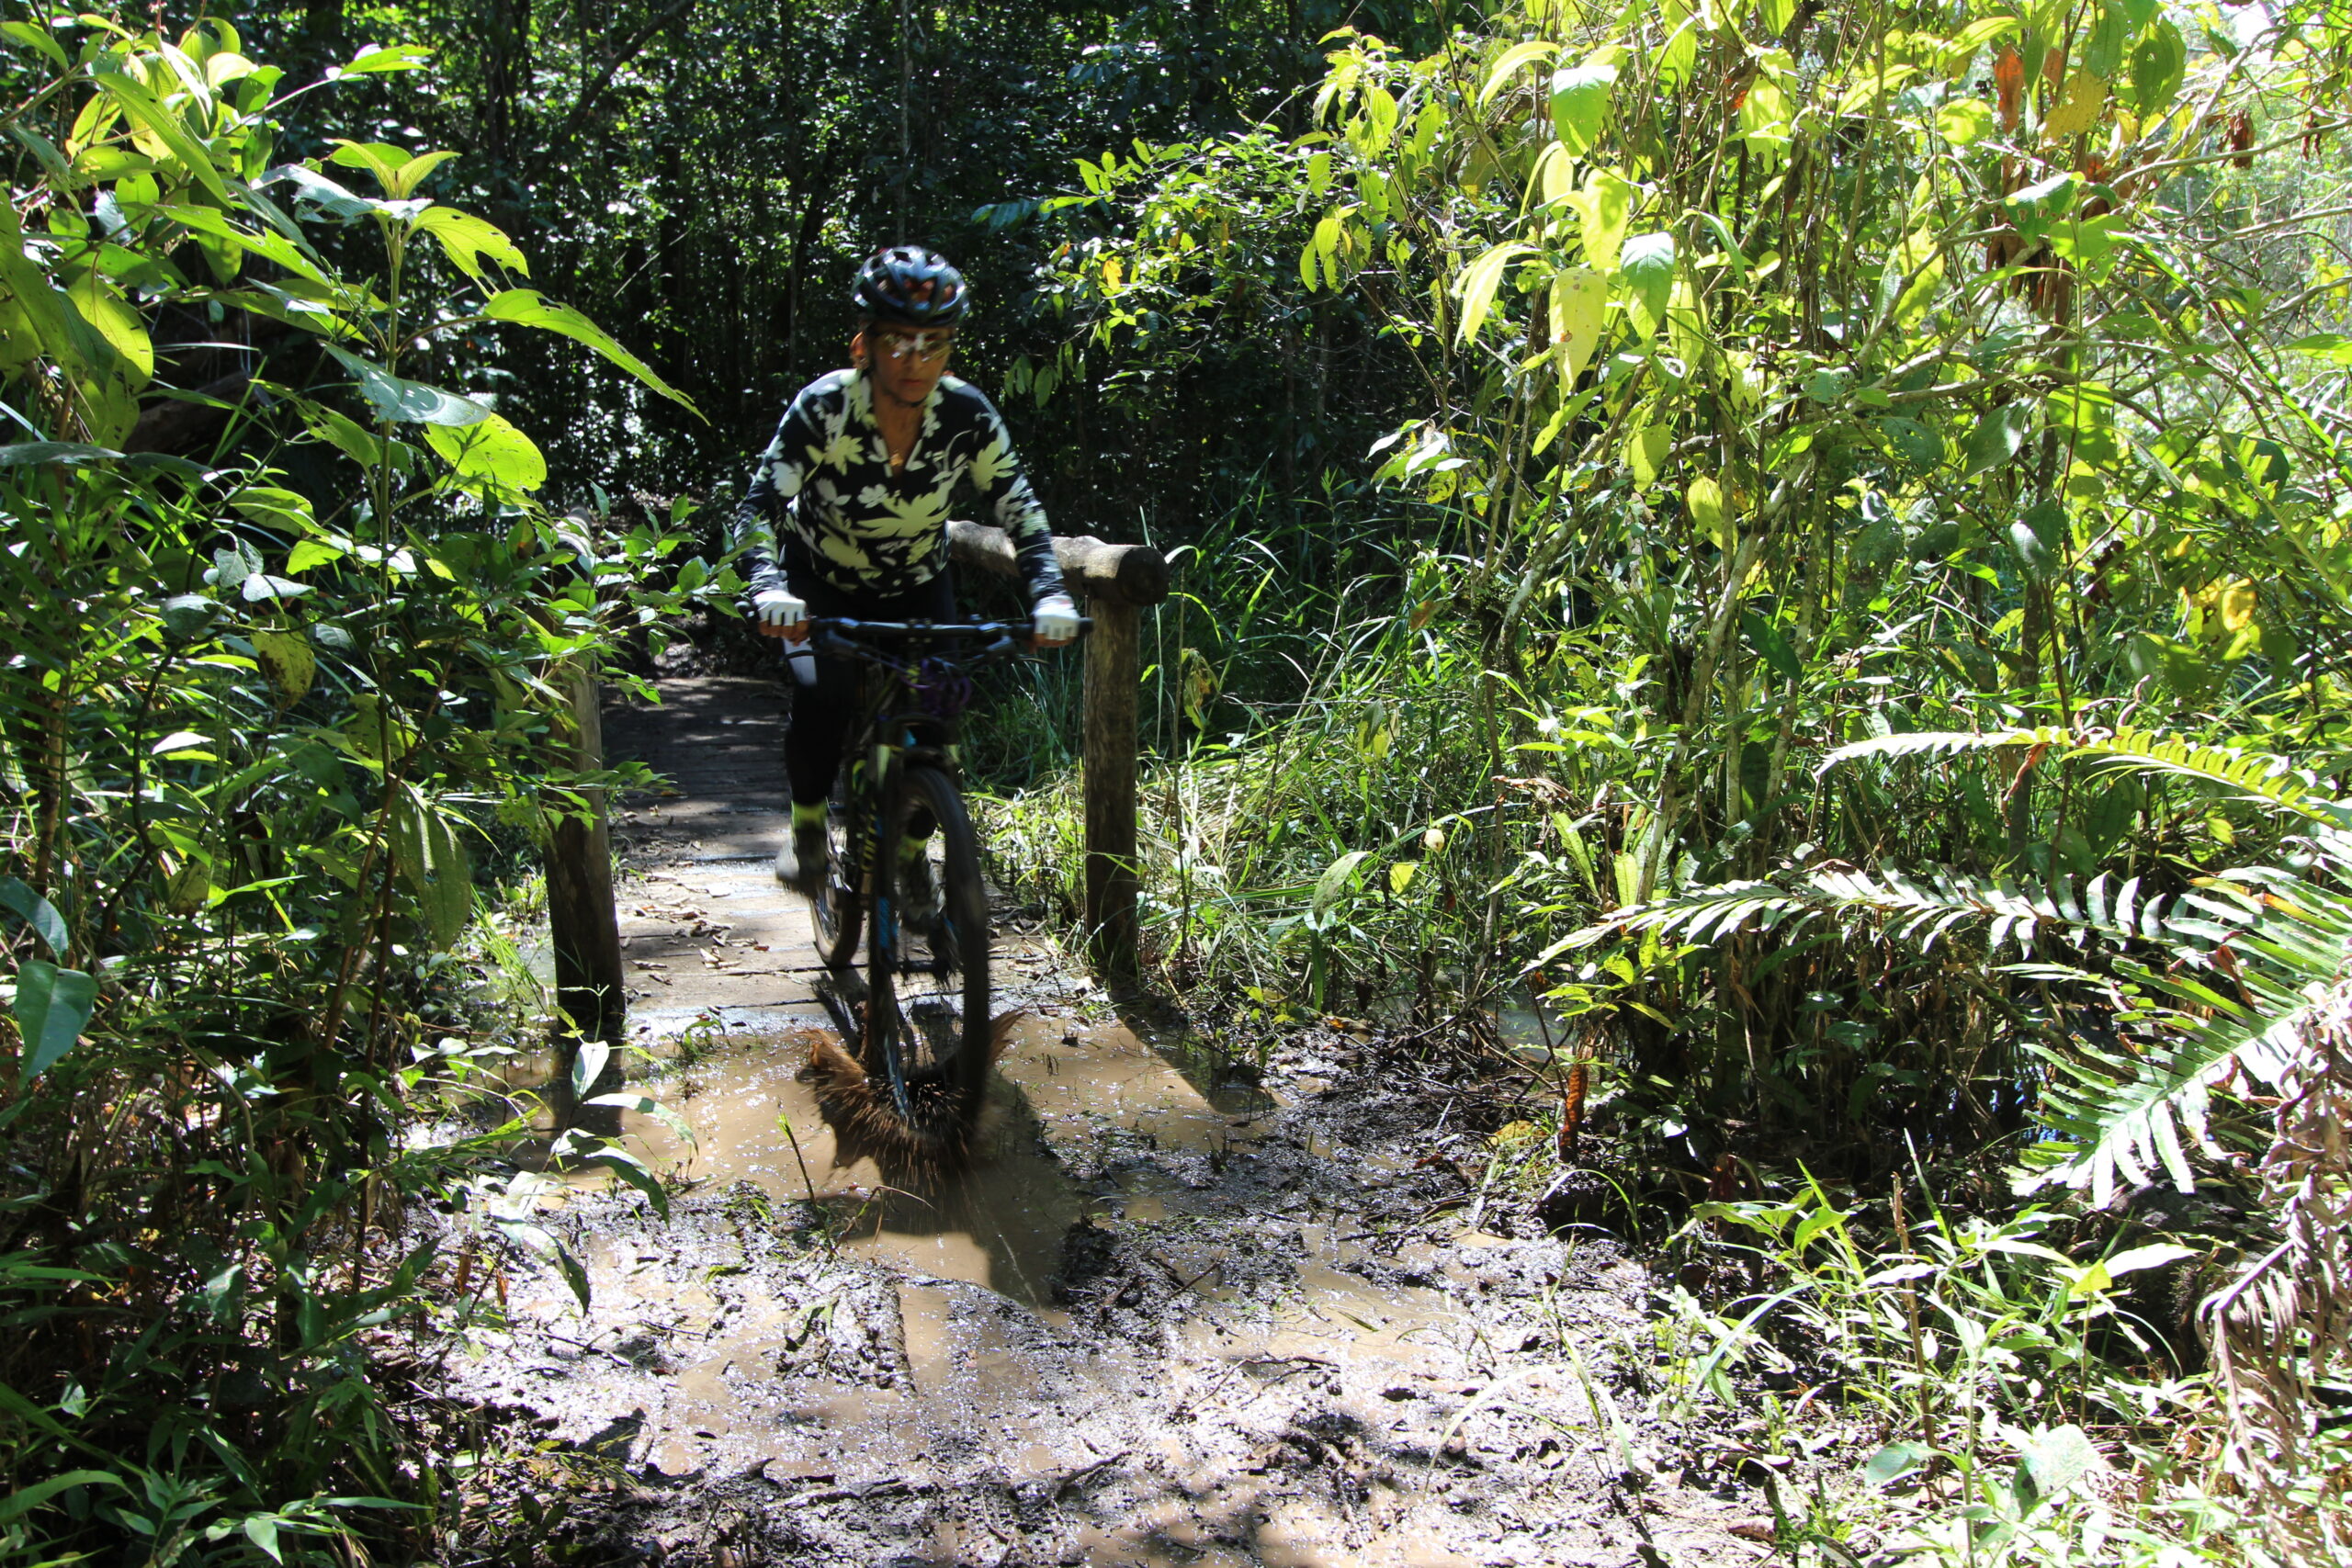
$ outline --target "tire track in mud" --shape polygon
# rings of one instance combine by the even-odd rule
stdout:
[[[952,1181],[889,1168],[827,1127],[799,1071],[823,1015],[805,911],[771,881],[767,862],[782,827],[777,688],[754,679],[667,681],[662,708],[612,711],[607,745],[671,776],[678,795],[630,803],[615,823],[634,1020],[668,1060],[648,1087],[693,1123],[691,1145],[653,1120],[628,1129],[679,1186],[666,1222],[637,1193],[575,1187],[542,1218],[585,1265],[594,1298],[584,1314],[556,1272],[519,1251],[506,1258],[505,1325],[447,1371],[448,1394],[526,1420],[544,1438],[534,1484],[568,1493],[560,1561],[695,1563],[1742,1564],[1757,1561],[1755,1503],[1679,1487],[1643,1421],[1648,1275],[1610,1240],[1549,1236],[1526,1193],[1471,1191],[1507,1107],[1501,1090],[1427,1077],[1427,1064],[1343,1034],[1290,1036],[1246,1083],[1220,1082],[1214,1044],[1178,1017],[1113,1005],[1012,910],[999,909],[998,993],[1023,1011],[993,1082],[976,1167]],[[477,1545],[497,1539],[490,1498]]]

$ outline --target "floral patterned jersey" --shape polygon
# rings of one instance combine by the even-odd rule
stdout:
[[[985,393],[956,378],[943,377],[925,405],[916,440],[903,468],[894,472],[874,412],[872,385],[862,373],[845,368],[819,378],[797,395],[763,455],[734,520],[734,540],[742,548],[752,592],[786,585],[778,553],[779,528],[788,527],[823,578],[842,592],[896,595],[932,581],[946,564],[949,502],[958,481],[968,477],[996,524],[1010,535],[1033,602],[1064,590],[1045,513],[1020,469],[1003,421]]]

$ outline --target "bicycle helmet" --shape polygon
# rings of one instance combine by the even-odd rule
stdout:
[[[965,313],[970,292],[959,272],[939,254],[925,248],[901,245],[877,251],[861,266],[854,290],[853,303],[861,319],[916,328],[949,327],[957,323]]]

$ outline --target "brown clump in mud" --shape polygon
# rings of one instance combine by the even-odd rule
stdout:
[[[845,1158],[871,1157],[894,1179],[935,1180],[962,1169],[972,1157],[976,1116],[966,1116],[943,1066],[910,1077],[907,1089],[918,1112],[914,1121],[903,1115],[887,1084],[878,1082],[832,1031],[812,1028],[794,1032],[787,1040],[808,1054],[804,1074]],[[1001,1056],[1022,1013],[1016,1010],[996,1016],[990,1025],[990,1066]]]

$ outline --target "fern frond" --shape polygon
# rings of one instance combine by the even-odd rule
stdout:
[[[2225,744],[2211,744],[2158,731],[2125,728],[2109,735],[2083,735],[2055,726],[1983,732],[1921,732],[1877,737],[1827,752],[1816,772],[1822,773],[1841,763],[1867,758],[1902,758],[2026,747],[2045,749],[2068,761],[2087,759],[2095,767],[2165,774],[2216,785],[2250,803],[2294,815],[2333,829],[2352,829],[2352,804],[2329,794],[2315,775],[2276,755]]]
[[[2183,1132],[2210,1153],[2218,1153],[2204,1124],[2211,1089],[2238,1069],[2273,1087],[2290,1077],[2304,1047],[2309,1005],[2280,1015],[2240,1010],[2185,1024],[2162,1057],[2093,1051],[2078,1043],[2075,1055],[2037,1045],[2030,1047],[2052,1068],[2044,1113],[2064,1142],[2044,1147],[2043,1156],[2061,1158],[2035,1180],[2089,1190],[2093,1205],[2103,1208],[2112,1198],[2119,1176],[2134,1186],[2144,1185],[2160,1168],[2182,1192],[2193,1191],[2194,1181],[2182,1140]]]
[[[1836,749],[1826,755],[1816,770],[1818,775],[1843,762],[1866,758],[1900,758],[1952,754],[2021,746],[2070,747],[2075,742],[2072,732],[2063,728],[2047,727],[1983,732],[1924,731],[1880,736]]]
[[[2106,738],[2085,740],[2072,747],[2072,756],[2092,759],[2095,766],[2154,773],[2200,781],[2236,792],[2241,798],[2336,829],[2352,828],[2352,806],[2326,792],[2316,776],[2277,755],[2224,745],[2207,744],[2160,732],[2126,728]]]

